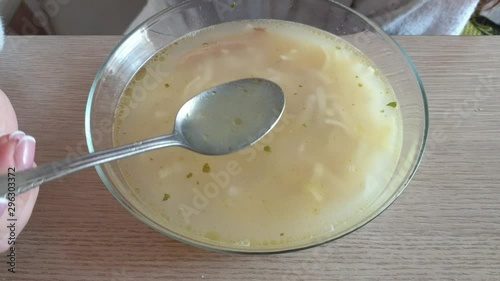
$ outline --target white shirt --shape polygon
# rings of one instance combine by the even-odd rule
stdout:
[[[358,11],[371,19],[377,23],[387,32],[392,35],[459,35],[475,10],[479,0],[337,0],[337,1]],[[129,27],[128,31],[159,11],[177,3],[182,2],[182,0],[148,0],[148,3],[140,14]],[[254,1],[261,1],[263,6],[268,1],[281,1],[279,0],[251,0]]]
[[[474,12],[480,0],[354,0],[353,8],[366,15],[383,27],[385,31],[391,34],[406,35],[459,35]]]

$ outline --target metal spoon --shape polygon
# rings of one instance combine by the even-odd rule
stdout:
[[[235,81],[220,85],[199,94],[183,105],[178,113],[172,134],[150,139],[111,149],[44,165],[30,170],[16,173],[14,182],[6,176],[0,176],[0,198],[25,192],[37,186],[87,168],[157,149],[173,146],[179,146],[204,155],[223,155],[233,153],[252,145],[266,135],[277,123],[285,109],[285,98],[282,89],[276,84],[267,80],[254,78]]]

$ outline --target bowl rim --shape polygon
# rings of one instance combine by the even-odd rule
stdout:
[[[406,189],[416,173],[421,164],[427,145],[429,133],[430,122],[427,95],[420,75],[415,65],[407,53],[393,37],[388,34],[372,20],[351,8],[333,0],[320,0],[332,4],[353,14],[365,22],[380,36],[399,50],[409,65],[420,89],[423,104],[424,120],[425,124],[421,141],[421,146],[415,161],[413,169],[408,173],[406,181],[401,183],[394,193],[369,216],[352,225],[349,229],[323,241],[317,242],[302,246],[287,246],[285,243],[281,249],[268,249],[264,250],[256,249],[252,249],[246,250],[214,245],[208,243],[178,234],[171,230],[165,231],[166,228],[161,226],[151,219],[134,209],[132,205],[127,203],[121,195],[116,192],[114,185],[107,177],[102,165],[94,166],[102,182],[120,204],[137,219],[146,225],[165,236],[180,242],[202,249],[216,252],[233,254],[254,255],[260,255],[281,254],[295,252],[313,248],[332,242],[356,231],[372,221],[387,210],[399,197]],[[93,101],[97,88],[108,65],[117,52],[123,45],[128,40],[139,32],[143,32],[160,20],[167,14],[173,11],[197,2],[206,2],[206,0],[187,0],[171,6],[157,13],[140,24],[119,41],[108,56],[98,71],[90,89],[85,112],[85,136],[89,153],[96,153],[92,136],[92,115]]]

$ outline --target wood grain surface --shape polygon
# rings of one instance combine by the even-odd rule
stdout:
[[[500,37],[400,37],[396,38],[407,51],[421,73],[427,92],[430,106],[431,128],[428,149],[417,175],[407,190],[387,211],[366,226],[344,238],[320,247],[295,253],[269,256],[245,256],[214,253],[188,246],[165,237],[133,218],[107,191],[94,170],[88,170],[43,187],[29,225],[18,239],[17,274],[7,274],[6,257],[0,256],[0,280],[277,280],[500,280]],[[36,162],[44,163],[65,157],[69,150],[86,149],[84,138],[84,113],[89,89],[99,67],[120,38],[116,37],[12,37],[7,40],[6,49],[0,55],[0,86],[10,97],[19,117],[20,128],[37,137],[38,143]]]

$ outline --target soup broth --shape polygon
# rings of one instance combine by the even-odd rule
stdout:
[[[136,74],[121,99],[115,122],[114,140],[116,145],[122,145],[149,138],[171,133],[177,112],[184,103],[199,93],[214,86],[235,80],[254,77],[269,79],[282,87],[286,96],[287,106],[284,114],[277,126],[261,141],[245,150],[226,156],[203,156],[181,148],[163,149],[118,161],[120,172],[133,192],[145,206],[155,214],[153,220],[179,234],[198,240],[247,247],[293,243],[333,234],[339,225],[345,224],[362,211],[384,190],[394,171],[399,158],[402,142],[402,122],[396,97],[390,85],[369,59],[341,38],[314,28],[294,23],[272,20],[255,20],[218,25],[188,35],[171,44],[155,56]]]

